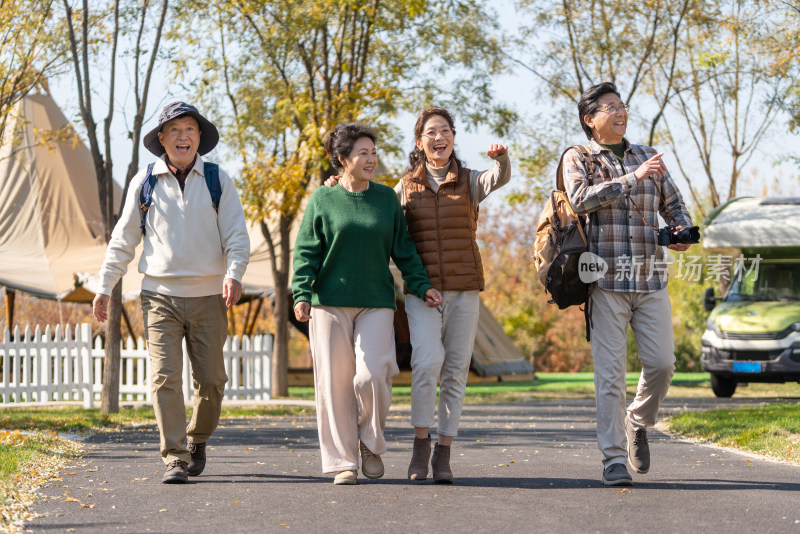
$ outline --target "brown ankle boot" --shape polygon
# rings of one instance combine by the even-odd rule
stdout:
[[[431,461],[434,482],[442,484],[449,484],[453,482],[453,475],[449,465],[451,447],[436,443]]]
[[[414,441],[412,456],[410,464],[408,468],[408,478],[412,480],[419,481],[426,480],[428,473],[428,466],[431,454],[431,448],[430,446],[431,438],[429,434],[427,438],[415,438]]]

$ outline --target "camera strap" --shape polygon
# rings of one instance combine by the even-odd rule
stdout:
[[[661,203],[665,208],[674,225],[678,226],[678,222],[666,202],[661,189],[651,175],[648,179],[652,180],[654,187],[658,191]],[[649,223],[645,218],[642,212],[629,193],[627,193],[628,198],[644,223],[652,229],[658,234],[659,230],[657,227]]]

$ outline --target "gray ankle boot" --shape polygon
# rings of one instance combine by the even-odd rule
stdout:
[[[451,447],[436,443],[431,461],[434,482],[442,484],[449,484],[453,482],[453,475],[449,465]]]
[[[408,468],[408,477],[410,480],[421,481],[426,480],[428,473],[428,469],[431,453],[431,445],[430,447],[431,438],[429,434],[427,438],[415,438],[414,441],[412,456],[410,464]]]

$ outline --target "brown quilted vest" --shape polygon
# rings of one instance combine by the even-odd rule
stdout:
[[[428,181],[426,165],[421,165],[415,172],[403,176],[404,210],[409,232],[425,265],[431,282],[437,289],[451,291],[484,290],[484,280],[482,263],[476,240],[478,213],[471,197],[469,182],[470,169],[458,168],[456,161],[452,160],[446,179],[440,186],[437,193],[433,192]]]

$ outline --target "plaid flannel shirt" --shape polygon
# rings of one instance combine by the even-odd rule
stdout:
[[[667,269],[670,258],[657,243],[657,233],[650,225],[659,229],[658,213],[670,224],[692,226],[691,219],[679,190],[668,173],[662,178],[646,179],[638,183],[633,173],[644,162],[658,152],[654,148],[644,145],[634,145],[624,140],[626,147],[623,163],[613,153],[593,140],[589,146],[598,163],[590,181],[577,149],[570,149],[563,159],[565,188],[572,206],[578,214],[590,214],[590,250],[607,262],[608,270],[596,283],[604,290],[623,292],[655,292],[666,287],[668,276]]]

